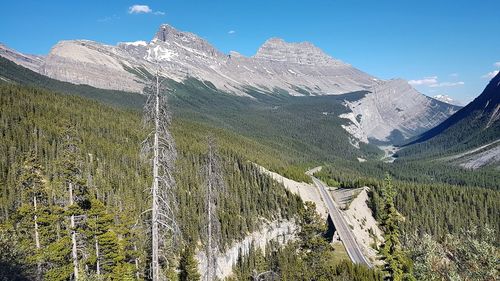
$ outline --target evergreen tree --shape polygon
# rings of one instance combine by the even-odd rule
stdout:
[[[105,207],[103,203],[96,199],[90,199],[91,209],[87,213],[87,225],[88,227],[87,232],[87,236],[95,241],[92,243],[94,247],[93,252],[90,256],[91,256],[88,261],[95,269],[96,276],[100,278],[101,274],[111,273],[109,272],[103,271],[103,263],[107,268],[109,265],[103,257],[103,251],[112,251],[117,252],[118,248],[116,247],[110,250],[107,249],[105,250],[102,245],[104,244],[103,240],[106,240],[106,234],[111,228],[113,223],[113,217],[109,214],[106,213]]]
[[[396,209],[394,205],[394,201],[395,191],[392,185],[392,181],[389,175],[387,173],[382,192],[384,205],[383,208],[383,216],[381,226],[384,232],[384,238],[385,240],[380,250],[380,254],[381,254],[385,263],[384,270],[387,274],[387,279],[396,281],[407,280],[412,280],[409,263],[402,249],[399,237],[400,233],[398,224],[402,221],[402,217]]]
[[[47,180],[44,175],[42,168],[37,159],[35,154],[31,153],[24,162],[19,177],[19,188],[21,192],[21,205],[18,210],[19,218],[19,223],[18,230],[25,234],[23,236],[26,249],[35,254],[29,256],[29,262],[36,264],[36,271],[35,280],[42,280],[42,256],[41,233],[40,214],[42,214],[48,203],[47,188]]]
[[[194,256],[194,251],[192,246],[186,245],[181,254],[179,265],[179,281],[200,281],[200,275],[198,271],[198,264]]]

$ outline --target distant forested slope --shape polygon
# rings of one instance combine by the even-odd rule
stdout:
[[[489,83],[480,96],[457,112],[439,125],[418,137],[408,145],[398,152],[398,156],[409,159],[415,158],[443,156],[461,152],[471,149],[476,148],[500,139],[500,74],[497,74]]]

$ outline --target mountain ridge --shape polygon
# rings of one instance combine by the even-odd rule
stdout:
[[[140,41],[119,43],[115,46],[88,40],[69,40],[61,41],[54,46],[39,67],[38,72],[54,79],[77,84],[84,84],[103,89],[141,93],[153,75],[159,69],[161,75],[179,83],[192,78],[201,81],[207,81],[220,92],[238,96],[254,97],[255,92],[271,96],[281,95],[300,96],[339,95],[354,92],[364,91],[371,92],[355,109],[349,101],[344,102],[350,110],[364,112],[345,117],[353,124],[344,127],[352,136],[352,142],[356,147],[360,141],[366,143],[371,139],[384,142],[392,142],[391,134],[395,134],[405,139],[430,128],[443,120],[456,110],[454,106],[442,107],[435,107],[436,102],[430,102],[409,85],[402,87],[392,87],[388,93],[380,93],[377,88],[393,84],[392,80],[381,80],[330,56],[309,42],[290,43],[278,38],[272,38],[263,43],[254,56],[246,57],[233,52],[227,55],[219,51],[206,40],[190,32],[179,31],[170,25],[164,23],[158,29],[150,42]],[[380,104],[376,109],[369,105],[371,101],[385,98],[395,102]],[[379,131],[373,129],[387,121],[384,116],[391,116],[390,125]],[[419,118],[420,112],[424,116],[436,116],[436,118]],[[407,120],[414,117],[420,121],[412,123]],[[368,120],[377,122],[368,126],[356,123],[369,124]],[[409,100],[412,107],[404,106]],[[398,99],[390,98],[393,94],[397,95]],[[374,114],[381,118],[369,117]],[[420,99],[420,103],[412,102]]]
[[[470,103],[461,109],[437,126],[416,137],[404,147],[398,154],[401,158],[427,158],[444,157],[443,160],[450,160],[464,167],[477,168],[487,165],[500,162],[500,157],[498,156],[500,135],[500,74],[497,74],[488,84],[482,93]]]

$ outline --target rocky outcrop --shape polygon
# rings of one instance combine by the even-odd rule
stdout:
[[[120,48],[113,46],[99,44],[92,41],[82,40],[76,40],[72,41],[62,41],[53,47],[41,68],[40,73],[52,78],[77,84],[85,84],[100,88],[136,92],[141,92],[144,86],[132,72],[126,70],[135,68],[137,63],[128,53]]]
[[[295,223],[290,221],[272,221],[274,222],[267,223],[262,226],[260,230],[251,233],[242,240],[233,244],[225,251],[217,256],[217,277],[223,279],[231,275],[233,267],[236,263],[240,254],[244,256],[248,254],[252,245],[256,248],[264,249],[269,242],[273,240],[282,244],[286,244],[289,240],[294,238],[297,227]],[[201,251],[196,254],[198,262],[198,269],[202,277],[206,269],[206,264],[207,262],[205,253]]]
[[[281,39],[271,39],[265,42],[254,57],[247,57],[234,53],[227,55],[214,48],[209,42],[192,33],[179,31],[169,25],[161,25],[151,41],[124,42],[115,47],[85,40],[65,41],[59,43],[50,51],[40,72],[55,79],[82,84],[87,84],[101,88],[140,92],[144,86],[147,75],[140,75],[144,71],[153,73],[160,68],[163,75],[180,82],[187,77],[193,77],[210,82],[222,91],[245,96],[248,88],[257,89],[270,94],[277,90],[287,92],[293,95],[302,95],[306,93],[314,95],[337,94],[366,89],[377,82],[373,77],[329,56],[310,43],[288,43]]]
[[[279,38],[271,38],[264,43],[259,49],[254,58],[263,60],[281,62],[286,63],[299,64],[312,65],[316,66],[321,65],[338,65],[347,66],[347,65],[338,60],[336,60],[326,54],[320,49],[308,42],[294,43],[289,43]]]
[[[341,117],[351,120],[349,124],[343,127],[360,141],[366,143],[370,140],[375,140],[381,142],[389,142],[396,143],[432,128],[440,123],[461,108],[460,107],[449,105],[423,95],[410,86],[406,81],[399,79],[394,79],[380,83],[371,88],[366,96],[359,100],[355,101],[345,101],[346,106],[353,112],[341,115]]]
[[[356,146],[359,141],[367,142],[371,139],[385,142],[405,139],[428,129],[444,120],[456,110],[455,106],[442,103],[419,93],[403,80],[382,81],[324,53],[321,49],[308,42],[292,43],[276,38],[268,39],[251,58],[235,52],[226,55],[215,48],[206,40],[192,33],[180,31],[167,24],[162,24],[151,41],[121,42],[116,47],[86,40],[61,41],[53,47],[47,57],[43,59],[15,54],[9,56],[37,71],[52,78],[77,84],[87,84],[98,88],[119,90],[141,93],[152,75],[158,71],[164,76],[178,82],[191,78],[209,82],[222,92],[238,95],[249,95],[251,90],[271,95],[287,93],[291,95],[335,95],[358,91],[370,91],[365,97],[356,101],[346,101],[346,106],[352,111],[341,116],[351,121],[343,127],[353,136],[352,143]]]
[[[40,67],[43,63],[44,57],[42,56],[23,54],[12,49],[0,43],[0,56],[12,61],[24,67],[36,72],[39,72]]]

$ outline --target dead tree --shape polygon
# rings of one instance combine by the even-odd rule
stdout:
[[[34,222],[35,240],[35,244],[37,253],[39,253],[41,248],[39,235],[38,220],[37,211],[38,213],[37,206],[37,199],[36,195],[33,195],[34,216]],[[42,272],[41,263],[38,256],[37,259],[37,279],[35,280],[41,280],[41,279]]]
[[[78,147],[81,142],[74,127],[68,124],[64,133],[62,145],[62,151],[61,160],[59,163],[59,171],[61,179],[67,184],[68,192],[67,211],[70,217],[70,224],[69,228],[71,241],[71,251],[73,266],[73,270],[74,280],[79,280],[79,269],[78,250],[86,249],[85,239],[79,239],[78,228],[85,224],[86,220],[86,216],[82,207],[87,205],[88,197],[88,192],[86,184],[82,177],[82,164]],[[85,259],[84,251],[83,255]]]
[[[157,72],[155,82],[151,87],[147,88],[148,98],[144,108],[145,116],[144,121],[147,126],[154,126],[148,137],[143,143],[143,155],[147,155],[151,159],[153,182],[150,190],[152,198],[151,217],[151,276],[153,281],[166,280],[160,269],[160,261],[168,262],[167,256],[172,253],[172,249],[175,245],[179,233],[176,218],[175,218],[177,202],[174,192],[175,182],[173,175],[175,161],[177,156],[176,152],[174,139],[169,130],[171,122],[171,115],[167,103],[167,96],[162,92],[172,93],[172,89],[162,88],[159,73]]]
[[[74,279],[77,280],[79,279],[78,270],[78,262],[77,245],[76,234],[75,215],[71,213],[70,220],[71,237],[72,249],[73,270],[74,272]],[[69,206],[71,206],[74,204],[73,197],[73,183],[69,182]]]
[[[207,266],[204,275],[204,279],[208,281],[215,280],[217,273],[217,256],[220,250],[221,232],[221,227],[217,212],[217,207],[220,203],[221,197],[226,191],[221,162],[221,160],[217,152],[216,145],[213,137],[207,137],[208,147],[207,157],[203,172],[205,180],[205,230],[205,252],[207,260]]]

